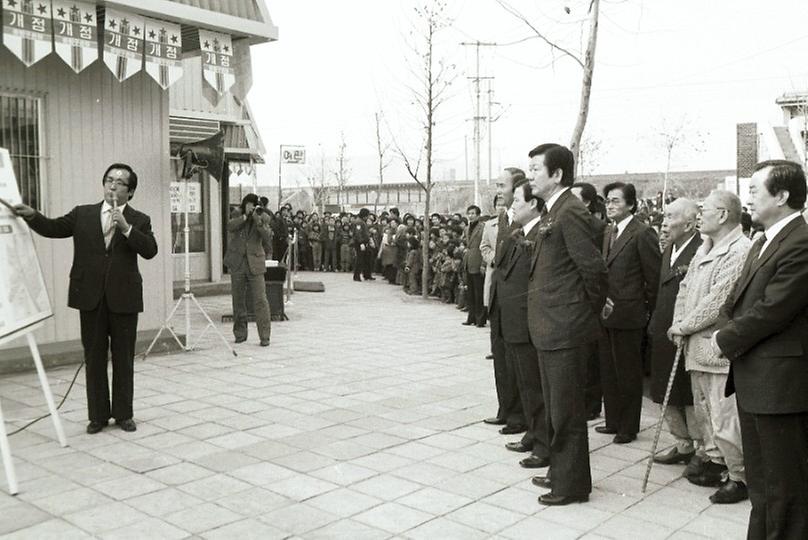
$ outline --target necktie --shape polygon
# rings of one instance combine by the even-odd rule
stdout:
[[[609,251],[611,251],[616,241],[618,234],[619,231],[617,225],[613,223],[611,227],[610,237],[609,244]]]
[[[108,249],[114,232],[114,224],[112,218],[112,210],[108,208],[105,212],[105,217],[104,238],[106,248]]]
[[[759,259],[763,252],[763,248],[767,241],[767,238],[764,232],[757,240],[758,244],[757,258]]]

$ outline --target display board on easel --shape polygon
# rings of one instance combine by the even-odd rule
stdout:
[[[0,262],[0,332],[0,345],[21,337],[26,337],[59,442],[64,447],[67,443],[33,333],[47,319],[53,314],[31,232],[24,220],[15,215],[13,206],[22,202],[9,153],[6,149],[0,147]],[[18,490],[9,444],[5,429],[5,421],[0,406],[0,454],[11,494],[15,495]]]
[[[0,261],[4,261],[0,266],[0,345],[26,333],[28,329],[53,315],[43,276],[33,241],[32,233],[23,220],[18,218],[9,207],[0,203]],[[7,150],[0,148],[0,199],[12,206],[22,202],[9,154]]]

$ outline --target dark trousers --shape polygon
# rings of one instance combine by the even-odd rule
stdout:
[[[591,475],[589,461],[588,439],[584,398],[584,383],[586,375],[586,360],[589,344],[580,347],[548,351],[544,350],[537,350],[543,394],[546,412],[546,418],[552,476],[552,494],[564,496],[579,496],[588,495],[591,491]]]
[[[643,361],[641,348],[644,329],[617,329],[605,328],[600,341],[600,374],[604,400],[606,426],[624,435],[636,435],[639,429],[642,400]]]
[[[527,424],[517,384],[515,363],[509,354],[504,340],[499,332],[499,321],[500,313],[496,301],[491,308],[491,348],[493,356],[494,375],[498,404],[497,417],[505,421],[510,426],[519,426]]]
[[[526,436],[522,440],[523,444],[532,447],[532,455],[548,459],[550,454],[547,433],[547,425],[546,410],[541,382],[541,378],[536,350],[531,343],[512,343],[505,341],[508,356],[514,360],[519,395],[527,424]]]
[[[481,273],[472,274],[468,272],[467,283],[468,286],[467,291],[466,305],[468,306],[468,313],[467,322],[480,326],[484,326],[486,318],[486,311],[483,305],[483,292],[485,275]]]
[[[784,539],[793,540],[808,538],[808,412],[773,415],[752,414],[744,411],[738,403],[746,475],[750,501],[752,505],[748,527],[748,540]]]
[[[265,280],[263,274],[253,275],[247,272],[236,272],[231,274],[231,285],[233,316],[233,332],[236,339],[246,339],[248,335],[248,316],[246,300],[248,294],[251,298],[260,340],[269,340],[271,332],[271,315],[267,297]]]
[[[329,270],[338,270],[337,251],[336,245],[332,245],[324,244],[323,249],[323,265],[324,269]]]
[[[133,418],[133,394],[134,360],[138,314],[119,314],[110,312],[104,296],[95,310],[80,311],[81,336],[86,365],[85,369],[88,416],[91,422],[106,422],[112,417],[119,421]],[[112,399],[110,407],[110,394],[107,369],[108,365],[109,352],[111,352],[113,377],[112,384]]]
[[[586,412],[590,415],[597,415],[601,413],[602,407],[603,392],[601,387],[600,366],[600,354],[598,346],[592,346],[591,353],[587,358],[587,373],[585,395]],[[600,332],[603,333],[602,327]]]
[[[359,279],[360,275],[366,279],[372,278],[371,272],[372,252],[367,246],[365,250],[361,250],[357,246],[356,250],[356,254],[354,266],[354,279]]]

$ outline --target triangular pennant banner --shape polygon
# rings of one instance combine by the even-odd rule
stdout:
[[[34,64],[52,52],[52,35],[51,4],[50,0],[2,0],[3,22],[3,44],[28,67]]]
[[[202,60],[203,78],[220,97],[227,92],[235,82],[235,73],[232,63],[232,44],[230,35],[199,29],[199,40]]]
[[[110,9],[106,9],[104,25],[104,62],[119,81],[123,81],[141,70],[144,46],[144,20],[142,16]]]
[[[96,8],[94,4],[67,0],[53,0],[53,15],[55,50],[58,55],[77,73],[98,59],[97,29]]]
[[[183,76],[183,70],[181,58],[182,48],[181,26],[153,19],[145,18],[145,68],[147,73],[165,90]]]

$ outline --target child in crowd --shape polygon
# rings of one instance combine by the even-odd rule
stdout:
[[[334,219],[329,215],[325,221],[325,225],[322,230],[321,235],[321,241],[323,249],[323,269],[331,272],[338,269],[337,260],[338,230],[334,223]]]
[[[352,255],[352,239],[350,226],[346,223],[342,225],[340,237],[340,264],[342,272],[347,272],[351,271]]]
[[[322,234],[320,225],[316,222],[312,222],[308,238],[312,257],[312,270],[319,271],[322,269],[322,245],[321,234]]]
[[[421,295],[422,257],[419,240],[415,236],[411,236],[408,240],[409,251],[408,251],[405,269],[407,276],[407,281],[404,289],[408,294],[415,295]]]

